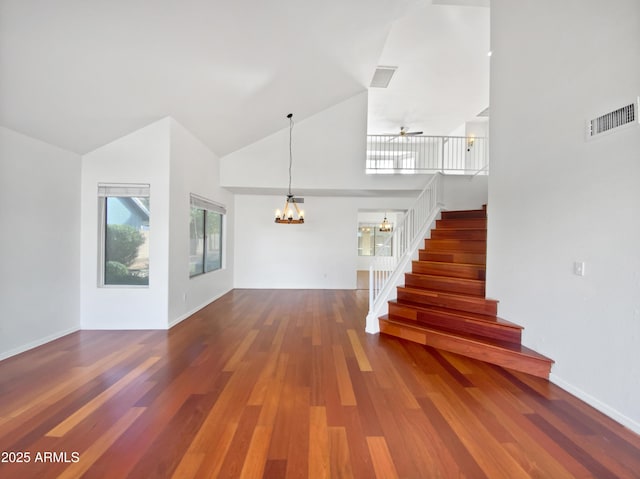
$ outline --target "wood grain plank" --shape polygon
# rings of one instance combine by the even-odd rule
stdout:
[[[328,427],[329,443],[329,448],[330,478],[337,478],[353,479],[353,472],[350,457],[349,445],[347,439],[346,431],[344,427]]]
[[[488,477],[495,478],[504,477],[505,479],[524,478],[528,477],[526,473],[516,461],[505,452],[500,442],[477,417],[466,403],[466,398],[459,397],[443,382],[441,392],[429,395],[430,398],[464,445]]]
[[[372,371],[372,367],[359,339],[357,332],[353,329],[348,329],[347,334],[352,347],[360,369],[360,371]]]
[[[262,478],[265,468],[271,435],[271,428],[263,425],[257,425],[254,430],[246,455],[246,459],[243,463],[239,478],[242,479]]]
[[[362,334],[369,299],[366,291],[320,291],[234,290],[168,331],[90,331],[76,333],[0,363],[0,450],[80,452],[80,464],[0,464],[0,478],[46,479],[64,475],[86,479],[110,477],[156,477],[163,478],[250,477],[300,479],[312,477],[398,477],[535,478],[604,477],[637,478],[640,467],[640,438],[548,381],[395,338]],[[68,421],[62,436],[46,435]]]
[[[160,359],[159,357],[151,357],[145,361],[117,382],[95,398],[79,409],[53,429],[47,433],[47,436],[59,437],[63,436],[79,423],[114,396],[137,379]]]
[[[398,479],[399,477],[385,439],[384,437],[378,436],[373,437],[367,437],[367,442],[373,464],[376,479]]]
[[[578,470],[568,471],[561,461],[556,460],[541,444],[544,438],[538,435],[533,429],[530,422],[524,416],[520,416],[509,401],[499,397],[497,402],[495,397],[490,397],[478,388],[470,388],[468,392],[490,413],[500,418],[501,423],[508,429],[513,437],[517,438],[517,442],[502,442],[511,454],[530,475],[541,477],[551,477],[559,479],[568,479],[574,477]],[[504,414],[509,411],[514,414]]]
[[[308,477],[321,479],[330,477],[331,469],[330,464],[329,435],[326,408],[314,406],[309,409],[309,444],[314,444],[309,449],[309,462]]]
[[[101,454],[103,454],[114,441],[124,433],[135,420],[144,412],[145,408],[133,408],[123,415],[109,430],[94,441],[86,451],[81,452],[80,459],[77,463],[71,465],[65,469],[63,473],[58,476],[58,479],[70,479],[82,476]]]
[[[353,406],[357,404],[346,361],[343,350],[341,346],[333,345],[333,355],[337,382],[342,406]]]
[[[254,341],[258,335],[259,331],[255,329],[251,329],[247,334],[240,344],[235,349],[235,351],[233,355],[224,366],[223,371],[233,371],[237,368],[239,363],[247,353],[251,346]]]

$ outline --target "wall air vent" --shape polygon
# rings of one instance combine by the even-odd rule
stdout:
[[[587,122],[587,139],[594,138],[606,133],[610,133],[624,127],[640,123],[640,119],[638,115],[640,107],[640,96],[636,101],[615,110],[599,116]]]
[[[378,66],[375,71],[375,72],[371,81],[370,87],[379,88],[387,88],[394,74],[398,67],[392,66]]]

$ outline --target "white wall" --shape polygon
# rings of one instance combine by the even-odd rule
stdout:
[[[305,223],[301,225],[275,224],[273,212],[284,204],[284,195],[235,195],[235,206],[236,221],[235,230],[235,273],[234,284],[236,288],[347,289],[356,289],[358,209],[405,209],[413,203],[413,198],[316,197],[305,197]]]
[[[168,316],[170,325],[184,319],[194,312],[230,290],[233,286],[234,240],[234,205],[233,194],[219,187],[219,160],[206,146],[175,120],[171,120],[170,215],[169,297]],[[190,192],[227,206],[226,222],[224,226],[223,269],[189,279],[189,246]]]
[[[551,0],[492,0],[491,140],[492,160],[489,190],[488,295],[500,300],[499,315],[525,326],[524,343],[556,360],[551,379],[640,433],[640,173],[640,127],[636,127],[586,143],[584,138],[585,120],[632,102],[640,93],[640,3],[636,0],[594,0],[559,2]],[[586,275],[582,277],[573,274],[574,261],[586,261]]]
[[[382,190],[411,189],[421,190],[428,179],[423,175],[365,175],[367,120],[367,91],[347,100],[304,120],[297,121],[294,111],[293,148],[293,191],[318,189],[341,190],[355,190],[378,189]],[[221,186],[231,188],[261,188],[286,192],[288,185],[289,147],[289,133],[287,111],[282,111],[283,129],[268,137],[233,153],[221,158]]]
[[[467,139],[467,150],[465,154],[466,167],[472,171],[481,170],[487,167],[489,156],[489,146],[488,142],[489,134],[489,120],[485,118],[472,121],[466,122],[464,135],[468,138],[474,138],[474,142],[471,146]],[[486,169],[481,173],[486,175]]]
[[[169,267],[169,215],[170,119],[166,118],[119,139],[83,156],[82,162],[81,261],[81,320],[83,329],[166,329],[168,325],[167,307]],[[150,187],[149,287],[98,287],[98,209],[97,184],[102,183],[147,183]]]
[[[448,175],[443,177],[443,201],[445,210],[457,210],[480,209],[483,205],[487,204],[488,198],[488,189],[489,177],[485,175],[472,176]]]
[[[278,225],[273,222],[275,209],[282,209],[288,181],[288,128],[221,159],[221,181],[223,186],[240,193],[236,194],[235,269],[234,285],[238,288],[321,288],[351,289],[356,287],[356,270],[363,266],[357,255],[358,210],[407,210],[431,176],[424,175],[365,175],[367,95],[363,93],[297,123],[293,133],[293,193],[304,194],[305,225]],[[471,179],[460,177],[445,181],[445,202],[449,201],[452,208],[477,208],[486,203],[487,177]],[[310,194],[323,189],[323,197]],[[270,194],[245,194],[246,191]]]
[[[13,355],[79,329],[79,278],[80,156],[4,128],[0,126],[0,223],[2,230],[0,245],[2,267],[0,271],[0,359]]]

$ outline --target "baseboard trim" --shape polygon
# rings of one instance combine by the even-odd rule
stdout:
[[[234,289],[235,288],[231,288],[226,290],[201,304],[188,312],[181,315],[169,323],[168,329],[174,328],[173,327],[191,316],[210,304],[220,298]]]
[[[574,386],[570,383],[551,372],[549,380],[553,383],[580,399],[601,412],[607,416],[623,425],[637,434],[640,434],[640,423],[632,419],[582,390]]]
[[[23,345],[5,352],[0,352],[0,361],[22,353],[40,346],[47,343],[55,340],[72,333],[79,331],[81,327],[77,326],[79,327],[70,328],[39,339],[35,340]]]

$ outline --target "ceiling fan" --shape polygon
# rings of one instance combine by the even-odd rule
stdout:
[[[423,131],[408,131],[406,127],[402,126],[400,127],[400,131],[399,133],[395,133],[387,134],[388,136],[392,136],[396,137],[389,140],[389,141],[393,141],[400,137],[400,139],[405,138],[405,137],[423,135]]]

